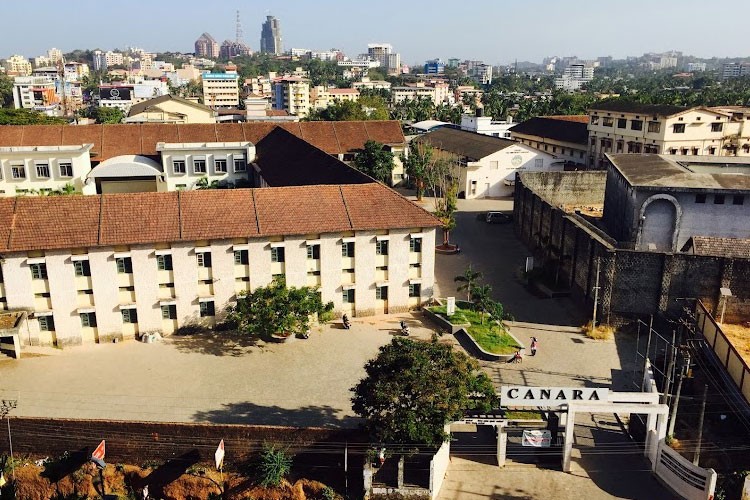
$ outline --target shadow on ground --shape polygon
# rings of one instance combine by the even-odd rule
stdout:
[[[309,406],[292,409],[282,408],[278,406],[263,406],[250,402],[224,404],[220,409],[196,412],[191,419],[196,422],[205,422],[219,424],[275,425],[282,426],[305,427],[352,428],[358,427],[361,422],[358,418],[350,416],[339,416],[339,410],[329,406]]]
[[[233,332],[214,332],[206,331],[179,335],[172,335],[165,340],[173,345],[177,350],[184,353],[196,353],[215,356],[223,356],[240,357],[261,350],[265,347],[265,343],[256,338]]]

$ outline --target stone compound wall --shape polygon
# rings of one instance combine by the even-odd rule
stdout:
[[[516,184],[514,210],[515,230],[520,239],[532,250],[538,267],[548,264],[556,269],[562,282],[570,286],[573,298],[587,307],[592,308],[598,261],[600,276],[600,296],[599,317],[605,322],[616,325],[629,324],[635,317],[661,313],[679,313],[684,303],[681,299],[698,298],[717,315],[723,303],[718,289],[729,287],[733,295],[726,303],[725,322],[750,321],[750,260],[674,253],[637,251],[619,248],[617,242],[580,215],[567,213],[561,207],[565,205],[591,205],[604,198],[605,172],[547,172],[518,174]]]

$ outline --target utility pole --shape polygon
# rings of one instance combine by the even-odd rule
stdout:
[[[600,286],[599,287],[600,271],[600,259],[601,258],[597,257],[596,266],[597,264],[596,280],[594,288],[594,299],[592,321],[592,330],[596,330],[597,314],[598,298]]]
[[[0,401],[0,419],[5,418],[7,422],[8,434],[9,451],[11,460],[11,478],[15,481],[14,469],[13,452],[11,430],[9,415],[11,411],[17,407],[18,400],[6,400],[4,399]]]
[[[706,384],[704,388],[699,419],[698,430],[698,436],[696,448],[694,452],[693,463],[694,465],[698,465],[700,456],[702,441],[703,427],[705,412],[706,401],[707,397],[708,385]]]
[[[679,377],[675,396],[673,400],[671,409],[668,429],[667,434],[669,438],[673,437],[676,420],[677,411],[682,388],[683,380],[690,365],[690,360],[688,352],[684,351],[681,360],[682,361],[680,367],[678,374]]]
[[[672,382],[671,377],[675,361],[675,349],[673,345],[669,352],[669,362],[667,370],[664,372],[665,380],[664,387],[661,404],[667,404],[670,398],[671,386]]]

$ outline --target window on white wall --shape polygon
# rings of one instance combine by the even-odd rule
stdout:
[[[68,162],[60,162],[59,165],[60,176],[63,177],[73,177],[73,170],[72,163]]]

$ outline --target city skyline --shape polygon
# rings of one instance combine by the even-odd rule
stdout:
[[[379,9],[367,11],[366,19],[341,0],[322,0],[313,6],[284,1],[260,1],[252,10],[235,2],[221,2],[199,16],[192,13],[201,11],[202,4],[194,0],[181,1],[177,10],[172,2],[157,3],[133,0],[128,4],[131,12],[146,12],[136,19],[173,19],[162,29],[136,30],[131,23],[107,23],[112,11],[102,11],[100,4],[88,1],[77,2],[78,11],[57,2],[41,0],[35,4],[17,3],[4,6],[5,19],[29,19],[35,24],[34,37],[28,37],[28,23],[8,23],[0,40],[0,59],[15,54],[36,58],[53,46],[69,52],[75,49],[123,49],[129,46],[140,47],[152,52],[192,52],[195,40],[204,32],[211,33],[220,44],[224,39],[235,40],[235,10],[240,10],[244,40],[254,51],[259,51],[261,27],[267,15],[275,16],[283,25],[284,49],[305,48],[316,50],[341,49],[350,57],[366,52],[368,43],[389,42],[407,64],[421,63],[432,58],[478,59],[493,64],[509,64],[516,60],[538,62],[548,56],[576,56],[585,59],[608,55],[618,59],[650,52],[678,51],[698,57],[747,57],[742,24],[750,11],[750,4],[739,0],[728,0],[721,10],[734,13],[722,20],[720,37],[715,30],[706,31],[706,37],[695,33],[695,20],[705,18],[705,3],[698,0],[666,0],[659,3],[635,0],[625,10],[594,10],[583,0],[556,2],[549,0],[533,0],[522,5],[493,3],[474,10],[456,10],[454,4],[438,0],[426,11],[418,6],[383,0]]]

